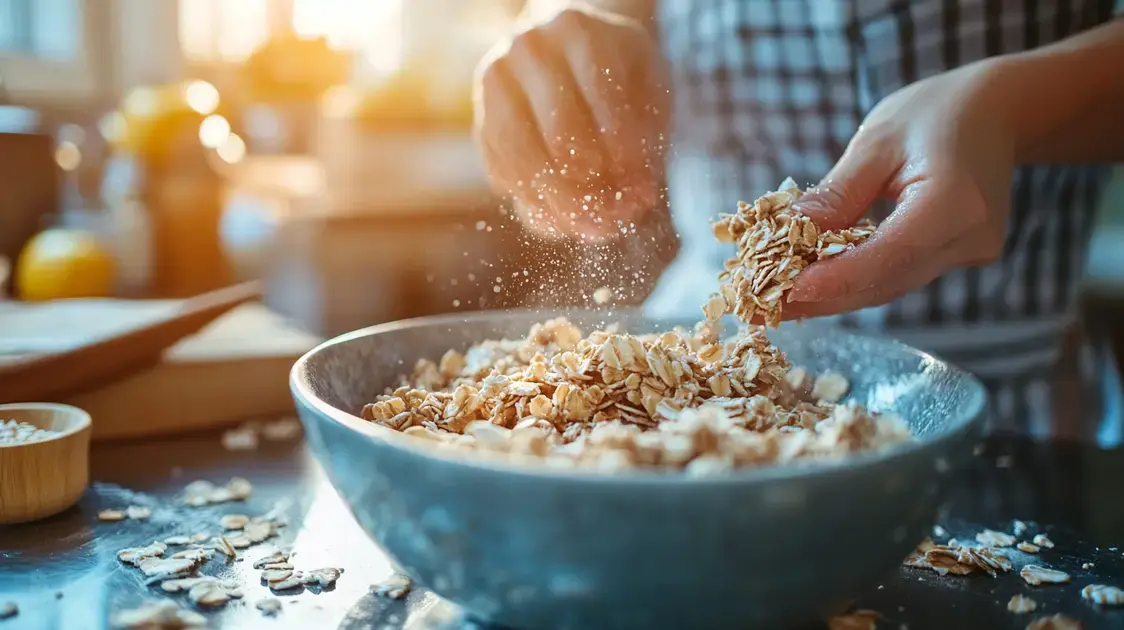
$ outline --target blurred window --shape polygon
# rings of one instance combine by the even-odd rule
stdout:
[[[97,86],[93,71],[90,38],[92,21],[105,16],[106,8],[97,6],[104,3],[85,0],[0,0],[0,75],[8,92],[15,95],[37,98],[73,97],[80,98],[94,96]]]
[[[278,12],[285,10],[284,3],[270,0],[179,0],[179,35],[181,48],[187,61],[207,63],[243,61],[267,40]]]

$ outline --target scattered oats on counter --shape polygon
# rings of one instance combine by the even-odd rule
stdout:
[[[1026,630],[1082,630],[1082,626],[1080,622],[1062,614],[1056,614],[1052,616],[1039,618],[1032,621],[1027,625]]]
[[[944,545],[935,544],[931,539],[926,538],[919,545],[916,550],[903,561],[903,565],[915,568],[931,569],[941,575],[966,575],[978,571],[982,571],[995,578],[999,572],[1009,572],[1014,569],[1012,563],[1000,549],[986,546],[976,547],[966,547],[954,540]]]
[[[1052,540],[1048,538],[1045,534],[1039,534],[1034,536],[1032,540],[1033,544],[1044,548],[1051,549],[1055,546]]]
[[[1091,584],[1083,588],[1081,592],[1082,598],[1102,606],[1124,606],[1124,590],[1116,587],[1104,585]]]
[[[874,232],[875,226],[865,222],[848,229],[836,231],[820,231],[811,219],[798,213],[792,206],[804,194],[791,179],[786,179],[777,191],[766,194],[753,203],[739,202],[737,211],[732,214],[722,214],[713,226],[714,236],[721,243],[737,243],[737,255],[725,262],[725,270],[719,274],[720,289],[703,308],[708,320],[717,320],[723,315],[732,313],[744,322],[751,322],[755,315],[760,315],[767,326],[776,327],[780,322],[784,297],[801,271],[812,263],[841,253],[863,242]]]
[[[1017,614],[1026,614],[1034,611],[1037,607],[1037,602],[1030,598],[1019,594],[1012,596],[1007,605],[1007,611]]]
[[[57,437],[62,433],[48,429],[42,429],[30,423],[13,420],[0,421],[0,446],[24,445]]]
[[[629,469],[682,469],[693,475],[717,474],[732,469],[811,459],[829,459],[897,444],[913,439],[907,425],[895,416],[870,413],[858,406],[802,399],[785,378],[791,366],[783,353],[769,342],[762,328],[753,325],[723,344],[713,326],[704,322],[693,334],[683,330],[636,336],[606,330],[584,335],[580,329],[561,318],[533,326],[527,338],[521,340],[485,341],[470,348],[465,355],[450,350],[437,362],[422,359],[400,385],[362,408],[363,419],[428,440],[438,448],[471,446],[485,452],[545,459],[546,466],[590,467],[608,472]]]
[[[1080,567],[1084,570],[1089,570],[1093,568],[1095,564],[1088,562],[1084,562]]]
[[[1064,572],[1044,567],[1038,565],[1028,564],[1021,569],[1019,574],[1026,583],[1035,586],[1046,584],[1058,584],[1070,582],[1070,576]]]
[[[1009,534],[988,529],[986,529],[982,532],[978,533],[975,537],[976,541],[986,546],[999,547],[1008,547],[1014,545],[1016,541],[1015,537]]]
[[[1021,536],[1028,529],[1028,525],[1024,522],[1020,520],[1015,520],[1012,526],[1013,532],[1015,536]]]
[[[871,610],[858,610],[854,612],[835,616],[828,620],[828,626],[829,630],[875,630],[877,627],[877,621],[883,616],[879,613]]]
[[[255,607],[265,616],[274,616],[280,613],[282,608],[281,600],[273,598],[259,600],[255,603]]]
[[[412,580],[407,576],[400,574],[394,574],[381,582],[372,585],[370,588],[376,595],[396,600],[402,599],[409,593],[413,586]]]
[[[1022,541],[1015,545],[1017,549],[1026,553],[1035,554],[1040,551],[1040,547],[1031,543]]]
[[[197,507],[234,501],[241,501],[249,498],[252,493],[252,486],[249,481],[236,477],[231,479],[223,486],[218,486],[206,480],[201,480],[190,483],[184,489],[183,503],[189,506]]]
[[[250,523],[250,519],[248,516],[240,514],[228,514],[220,517],[220,523],[225,530],[240,530]]]
[[[0,604],[0,620],[9,619],[15,617],[19,614],[19,609],[16,603],[12,602],[4,602]]]
[[[131,505],[126,508],[125,513],[128,518],[132,520],[145,520],[151,517],[152,512],[149,507]]]
[[[223,448],[229,451],[249,450],[253,450],[257,448],[259,444],[257,432],[252,428],[243,426],[225,431],[222,435],[221,440]]]
[[[97,517],[99,521],[106,522],[118,522],[124,520],[127,516],[125,511],[114,509],[106,509],[98,512]]]
[[[225,431],[221,439],[223,447],[229,451],[256,450],[262,439],[269,441],[288,441],[300,436],[302,430],[298,418],[286,417],[271,421],[264,422],[258,421],[245,422],[236,428]]]
[[[194,611],[179,608],[177,604],[169,600],[146,604],[134,609],[121,611],[113,614],[111,618],[111,626],[124,630],[184,630],[201,629],[206,627],[206,618]]]

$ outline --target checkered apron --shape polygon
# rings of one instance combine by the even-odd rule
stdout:
[[[676,83],[676,132],[667,176],[673,217],[681,239],[680,254],[661,279],[645,307],[658,315],[683,315],[716,288],[715,275],[733,249],[714,243],[707,220],[743,199],[752,199],[791,175],[800,184],[817,182],[839,157],[865,114],[881,99],[902,86],[985,57],[1036,48],[1112,20],[1114,0],[662,0],[658,16],[663,43]],[[1060,432],[1110,444],[1119,440],[1118,377],[1105,344],[1065,341],[1077,324],[1077,297],[1094,216],[1111,168],[1056,165],[1020,169],[1014,174],[1012,215],[1001,259],[987,267],[955,270],[891,304],[838,317],[843,326],[881,330],[979,374],[992,392],[992,428],[1042,435]],[[1082,376],[1062,388],[1058,373]]]

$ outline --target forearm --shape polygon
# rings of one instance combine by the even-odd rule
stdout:
[[[1051,163],[1104,163],[1124,160],[1124,19],[1117,19],[1093,30],[1040,49],[998,59],[997,85],[1017,139],[1016,158],[1020,164]]]

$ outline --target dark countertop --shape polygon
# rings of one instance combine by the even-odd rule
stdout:
[[[392,574],[390,561],[356,524],[301,441],[263,443],[256,451],[224,451],[215,432],[154,441],[95,445],[92,456],[93,484],[78,506],[48,521],[0,529],[0,600],[17,602],[21,614],[0,624],[0,630],[96,630],[106,627],[110,612],[165,595],[158,587],[146,589],[138,570],[120,564],[114,556],[119,549],[175,535],[219,531],[217,517],[228,513],[263,514],[275,508],[289,521],[280,538],[244,551],[245,558],[226,565],[219,555],[204,567],[203,573],[241,580],[245,597],[208,616],[213,628],[445,630],[483,627],[464,619],[454,607],[418,587],[402,602],[371,595],[369,587]],[[1074,577],[1070,585],[1027,587],[1016,575],[939,577],[934,572],[902,568],[856,604],[886,615],[878,627],[913,630],[962,628],[1021,629],[1036,615],[1063,612],[1081,620],[1087,630],[1124,628],[1124,608],[1101,610],[1081,600],[1079,593],[1084,584],[1103,583],[1124,587],[1124,453],[1064,444],[1035,444],[1020,438],[994,438],[962,486],[941,524],[954,536],[969,538],[985,526],[1009,530],[1014,518],[1032,524],[1028,535],[1044,530],[1057,546],[1040,554],[1039,563],[1067,571]],[[345,572],[333,588],[282,595],[283,610],[277,618],[264,618],[252,604],[271,595],[250,565],[276,545],[292,547],[298,568],[343,567]],[[180,507],[171,499],[189,482],[200,478],[222,483],[236,475],[252,481],[255,494],[246,502],[199,508]],[[153,514],[149,521],[96,522],[97,510],[131,504],[152,506]],[[1039,611],[1027,617],[1006,612],[1006,602],[1014,592],[1028,594],[1040,603]],[[1026,562],[1025,555],[1015,555],[1016,566]]]

